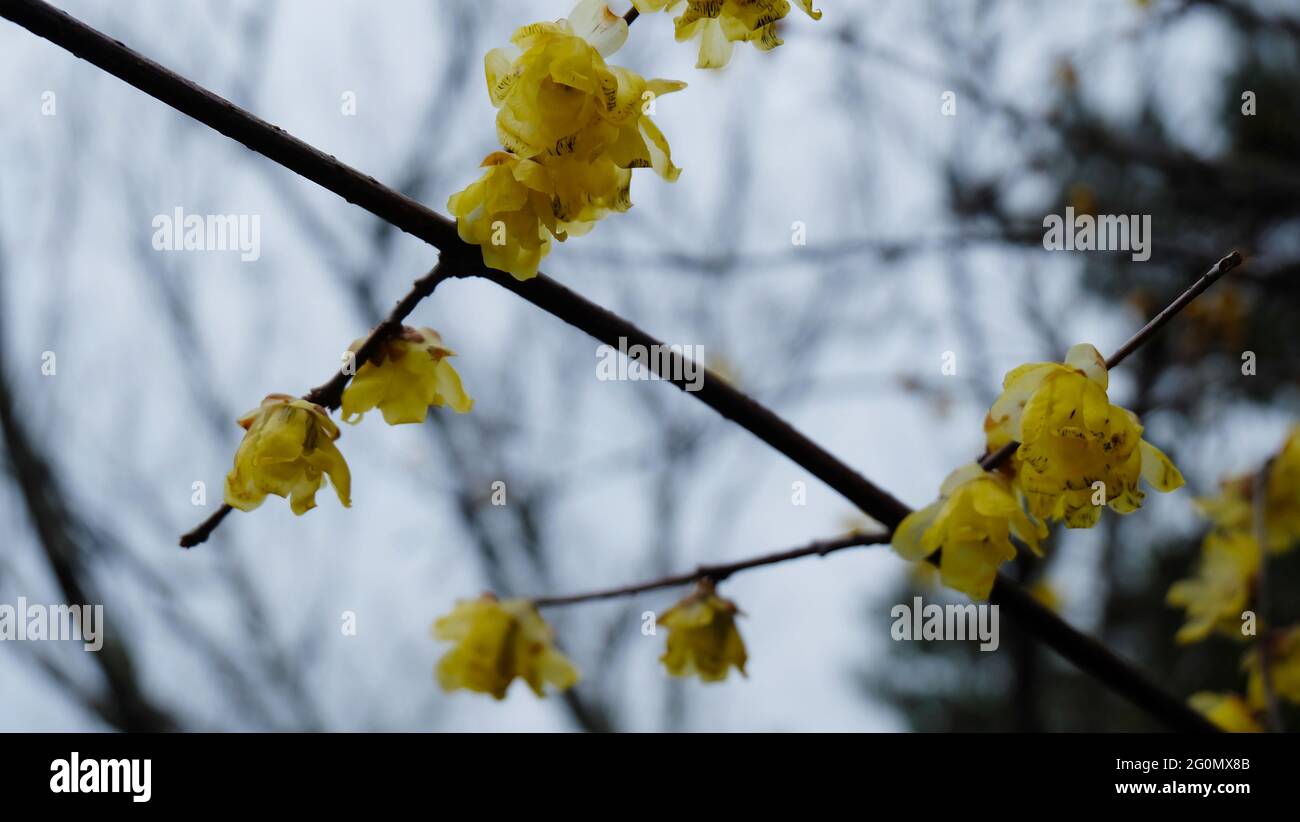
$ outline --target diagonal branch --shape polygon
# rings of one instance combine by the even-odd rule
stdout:
[[[459,240],[454,223],[158,64],[40,0],[4,0],[0,15],[41,36],[130,84],[442,250],[442,261],[462,275],[481,275],[608,344],[617,345],[620,336],[636,344],[657,343],[633,325],[542,275],[523,284],[505,274],[483,267],[478,249]],[[1093,676],[1177,730],[1214,731],[1216,727],[1092,639],[1074,630],[1010,581],[1000,578],[990,599],[1005,606],[1033,634]],[[911,510],[765,408],[708,372],[696,397],[795,461],[888,528],[894,528]],[[221,510],[190,535],[196,544],[207,536],[229,511]],[[681,367],[687,360],[673,354],[674,371]]]

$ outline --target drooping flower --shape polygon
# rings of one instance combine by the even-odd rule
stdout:
[[[1270,643],[1270,681],[1273,692],[1278,698],[1300,705],[1300,626],[1273,632],[1267,636],[1261,637],[1260,641]],[[1257,708],[1263,708],[1266,702],[1261,661],[1261,648],[1257,646],[1251,649],[1244,658],[1243,666],[1248,674],[1247,696],[1250,706]]]
[[[449,406],[458,413],[468,413],[474,404],[462,386],[460,377],[448,359],[456,353],[444,345],[439,334],[431,328],[404,327],[398,334],[384,341],[373,358],[360,366],[342,395],[341,410],[344,421],[356,424],[368,410],[378,407],[389,425],[424,422],[429,407]],[[364,337],[355,341],[349,350],[355,354],[364,341]]]
[[[1264,508],[1264,525],[1268,549],[1275,554],[1285,552],[1300,542],[1300,426],[1294,426],[1283,447],[1270,463],[1266,472],[1267,481]],[[1197,500],[1200,511],[1220,529],[1254,532],[1256,514],[1254,501],[1256,495],[1257,471],[1231,478],[1221,483],[1218,496]]]
[[[581,0],[566,19],[521,26],[511,38],[511,46],[493,49],[485,56],[485,69],[490,101],[499,109],[497,123],[503,146],[523,156],[566,152],[574,135],[612,109],[618,79],[613,77],[604,59],[618,50],[627,39],[627,22],[612,12],[602,0]]]
[[[1100,490],[1108,507],[1120,513],[1130,513],[1140,507],[1145,495],[1138,485],[1141,478],[1163,493],[1183,486],[1181,473],[1163,453],[1142,438],[1143,428],[1135,414],[1110,403],[1107,394],[1108,376],[1104,360],[1092,345],[1081,344],[1071,347],[1064,363],[1037,363],[1020,366],[1005,375],[1003,391],[990,410],[984,424],[990,452],[1012,441],[1020,442],[1011,466],[1018,487],[1025,495],[1029,512],[1040,519],[1063,520],[1070,528],[1093,527],[1100,517],[1101,507],[1093,502]]]
[[[1166,600],[1169,605],[1186,609],[1187,620],[1175,637],[1178,643],[1188,643],[1203,640],[1216,629],[1235,637],[1241,637],[1241,615],[1249,606],[1260,559],[1258,544],[1250,532],[1214,530],[1205,538],[1199,567],[1195,577],[1175,582],[1169,589]]]
[[[907,516],[894,531],[892,546],[906,560],[921,561],[941,549],[940,578],[944,584],[977,600],[987,599],[1002,563],[1015,557],[1017,552],[1011,541],[1012,534],[1036,553],[1040,553],[1039,540],[1047,535],[1047,527],[1024,513],[1008,478],[999,473],[986,472],[975,462],[952,471],[941,487],[939,500]]]
[[[458,234],[463,241],[480,246],[484,264],[510,273],[519,279],[528,279],[536,275],[540,261],[549,252],[552,235],[558,231],[552,205],[555,189],[549,175],[540,164],[505,152],[494,152],[484,159],[482,166],[488,170],[476,181],[449,199],[448,208],[457,221]]]
[[[1252,710],[1240,695],[1232,693],[1198,692],[1190,697],[1189,703],[1193,709],[1203,714],[1212,722],[1227,732],[1240,733],[1262,732],[1263,728],[1256,719]]]
[[[761,50],[767,51],[783,44],[777,33],[777,24],[789,14],[792,5],[786,0],[633,0],[633,4],[640,12],[683,11],[674,21],[676,39],[680,42],[700,40],[697,68],[722,68],[730,61],[735,42],[749,42]],[[814,20],[821,20],[822,12],[813,8],[812,0],[796,0],[801,9]]]
[[[235,455],[233,468],[226,478],[224,495],[226,504],[244,511],[251,511],[260,506],[269,494],[290,498],[291,510],[298,516],[315,507],[315,497],[327,474],[343,507],[350,507],[350,471],[334,442],[339,436],[339,430],[323,408],[313,403],[282,394],[267,395],[259,407],[239,418],[238,423],[247,431]]]
[[[575,156],[580,162],[608,152],[623,168],[652,167],[665,179],[674,180],[679,172],[672,164],[667,143],[648,116],[651,100],[685,88],[685,83],[658,79],[646,80],[631,70],[606,64],[605,59],[620,47],[626,38],[626,23],[599,0],[582,0],[568,20],[523,26],[512,37],[512,46],[490,50],[485,61],[490,100],[498,108],[497,128],[502,147],[522,157],[533,158]]]
[[[704,682],[722,681],[733,665],[744,676],[747,657],[746,649],[735,623],[735,618],[739,611],[735,604],[717,595],[713,583],[702,579],[695,590],[658,618],[658,623],[669,629],[665,652],[661,659],[671,676],[697,676]]]
[[[587,233],[600,218],[630,209],[631,170],[650,167],[669,182],[679,177],[666,138],[649,117],[657,97],[682,89],[685,83],[657,79],[647,80],[624,68],[608,65],[604,60],[627,39],[626,21],[611,12],[603,0],[582,0],[566,20],[524,26],[513,35],[511,47],[491,50],[484,61],[490,99],[497,109],[497,135],[506,152],[493,153],[483,163],[490,171],[448,202],[463,240],[481,246],[485,264],[526,280],[535,275],[540,261],[549,251],[551,241]]]
[[[580,676],[568,659],[553,647],[554,633],[530,601],[519,599],[499,601],[489,593],[477,599],[459,601],[451,613],[438,619],[434,626],[435,638],[456,644],[439,661],[436,672],[440,686],[447,691],[463,689],[490,694],[498,700],[505,698],[509,685],[517,677],[525,681],[538,697],[545,697],[547,684],[561,691],[575,685]]]

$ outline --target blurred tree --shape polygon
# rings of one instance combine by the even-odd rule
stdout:
[[[1127,252],[1080,254],[1084,291],[1136,327],[1176,296],[1212,260],[1234,247],[1250,256],[1249,265],[1220,284],[1126,363],[1137,393],[1130,407],[1148,422],[1156,418],[1174,460],[1195,454],[1195,439],[1230,421],[1229,410],[1265,405],[1297,416],[1300,355],[1293,331],[1300,322],[1300,30],[1300,20],[1278,23],[1247,1],[1169,3],[1143,23],[1145,41],[1186,35],[1174,30],[1190,16],[1215,24],[1216,55],[1232,62],[1220,85],[1197,89],[1213,137],[1193,141],[1184,135],[1186,108],[1167,106],[1168,85],[1146,80],[1144,102],[1134,117],[1118,121],[1086,92],[1113,50],[1135,48],[1128,38],[1114,38],[1084,59],[1063,59],[1050,82],[1055,88],[1049,109],[1040,115],[981,97],[985,114],[1023,126],[1008,166],[1046,176],[1053,199],[1015,208],[1006,196],[1020,176],[982,173],[957,165],[949,172],[951,213],[963,226],[994,228],[1008,245],[1032,248],[1040,242],[1042,216],[1073,207],[1077,213],[1153,215],[1152,259],[1134,263]],[[983,654],[971,643],[902,642],[892,645],[894,661],[862,675],[866,687],[892,701],[916,730],[1160,730],[1157,725],[1003,622],[1003,651]],[[1097,583],[1077,587],[1099,592],[1100,601],[1068,612],[1093,616],[1092,633],[1181,696],[1204,690],[1244,691],[1241,656],[1248,645],[1218,636],[1188,647],[1173,643],[1184,614],[1164,604],[1170,584],[1193,573],[1206,523],[1179,536],[1109,512],[1101,536]],[[1269,591],[1294,591],[1300,584],[1300,556],[1293,552],[1270,562]],[[1019,562],[1018,572],[1029,585],[1048,576],[1067,534],[1041,563]],[[1276,594],[1272,597],[1277,625],[1300,619],[1300,603]],[[1059,360],[1066,344],[1045,316],[1044,354]],[[986,90],[998,87],[992,78],[967,74],[967,85]],[[1242,355],[1254,351],[1257,373],[1244,376]],[[910,582],[896,590],[897,601],[909,602],[915,591]],[[1215,491],[1202,481],[1181,493],[1200,495]],[[1255,114],[1243,113],[1246,91],[1254,93]],[[1143,51],[1154,74],[1159,50]],[[1289,707],[1286,718],[1293,729],[1300,713]]]

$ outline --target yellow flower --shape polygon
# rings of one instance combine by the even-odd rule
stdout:
[[[1178,643],[1188,643],[1203,640],[1216,628],[1227,634],[1240,637],[1241,614],[1249,607],[1255,575],[1259,567],[1260,552],[1256,541],[1248,531],[1211,531],[1204,540],[1200,564],[1196,577],[1175,582],[1169,589],[1166,600],[1169,605],[1186,608],[1187,620],[1175,637]]]
[[[1068,528],[1093,527],[1100,517],[1101,507],[1092,503],[1099,489],[1110,509],[1127,514],[1140,507],[1145,495],[1138,487],[1140,477],[1160,491],[1169,492],[1183,485],[1182,475],[1162,452],[1142,439],[1143,428],[1135,414],[1108,402],[1106,362],[1092,345],[1073,345],[1063,363],[1037,363],[1020,366],[1005,375],[1003,391],[990,410],[984,425],[991,452],[1014,440],[1021,442],[1011,466],[1030,513],[1041,519],[1064,520]],[[1093,487],[1099,481],[1105,489]]]
[[[721,68],[729,62],[735,42],[749,42],[762,51],[770,50],[784,43],[777,35],[777,23],[786,17],[791,7],[789,0],[633,0],[633,5],[641,12],[686,9],[674,20],[676,40],[684,42],[698,38],[700,42],[697,68]],[[797,0],[799,6],[812,19],[819,20],[823,13],[814,9],[811,0]]]
[[[389,425],[424,422],[429,407],[448,405],[458,413],[468,413],[474,402],[463,389],[460,378],[448,359],[456,353],[445,346],[437,332],[429,328],[404,327],[399,334],[383,342],[374,358],[360,366],[342,395],[341,412],[344,420],[355,425],[366,412],[378,406]],[[364,338],[355,341],[350,348],[354,354],[364,342]]]
[[[1293,547],[1300,539],[1300,426],[1294,426],[1282,448],[1268,467],[1264,516],[1267,545],[1272,553],[1282,553]],[[1197,500],[1201,512],[1222,529],[1254,531],[1256,514],[1254,505],[1256,474],[1253,472],[1225,480],[1220,487],[1220,492],[1216,497]]]
[[[609,95],[618,81],[611,76],[604,59],[618,50],[627,39],[627,24],[599,0],[581,0],[567,19],[535,23],[519,28],[511,38],[511,46],[490,50],[484,60],[490,102],[498,109],[497,128],[513,135],[510,141],[502,140],[508,149],[517,142],[524,157],[562,148],[564,142],[612,108]]]
[[[692,593],[659,617],[658,623],[669,629],[665,652],[661,659],[671,676],[697,675],[703,682],[723,681],[733,665],[744,676],[747,657],[746,649],[735,623],[735,617],[739,612],[735,604],[716,595],[713,583],[703,579]]]
[[[583,0],[567,20],[523,26],[513,35],[512,47],[492,49],[484,59],[490,100],[498,109],[497,130],[502,147],[525,158],[576,156],[580,161],[609,152],[623,168],[652,167],[669,181],[680,173],[672,164],[667,143],[647,115],[651,100],[685,88],[684,83],[659,79],[646,80],[628,69],[608,65],[604,60],[626,40],[626,23],[598,0]]]
[[[226,479],[224,496],[227,504],[244,511],[251,511],[261,505],[268,494],[289,498],[293,512],[298,516],[315,507],[315,495],[328,475],[343,506],[350,507],[350,471],[333,441],[339,437],[339,430],[322,407],[284,394],[271,394],[264,399],[260,407],[239,418],[238,423],[247,431],[235,455],[233,468]]]
[[[495,152],[484,159],[482,166],[488,169],[481,178],[449,199],[448,208],[457,220],[458,234],[464,242],[480,246],[484,263],[493,268],[510,273],[521,281],[535,276],[541,260],[549,251],[552,234],[557,230],[552,205],[555,189],[549,175],[540,164],[505,152]]]
[[[1269,642],[1271,651],[1270,669],[1272,690],[1278,698],[1300,705],[1300,627],[1292,627],[1261,638],[1261,642]],[[1257,646],[1247,653],[1243,666],[1248,674],[1248,699],[1251,707],[1262,708],[1266,704],[1260,660],[1260,650]]]
[[[447,691],[462,689],[491,694],[496,700],[504,699],[509,685],[517,677],[525,681],[538,697],[545,696],[544,684],[549,684],[561,691],[573,686],[580,677],[570,661],[553,647],[553,632],[530,602],[520,599],[499,601],[489,593],[477,600],[459,600],[451,613],[438,619],[433,627],[436,639],[457,643],[439,661],[436,672],[440,686]]]
[[[938,501],[908,515],[893,533],[892,545],[898,554],[911,561],[922,561],[941,548],[940,577],[944,585],[965,593],[975,600],[986,600],[994,583],[999,565],[1017,555],[1010,536],[1016,536],[1036,553],[1040,553],[1039,540],[1047,535],[1047,528],[1024,513],[1009,481],[1001,474],[987,472],[972,462],[952,472],[943,483]]]
[[[497,135],[506,152],[492,153],[482,164],[490,169],[480,179],[448,200],[463,241],[481,246],[484,263],[524,280],[535,276],[540,261],[550,250],[550,241],[584,234],[609,213],[629,210],[632,168],[651,168],[670,182],[679,176],[667,140],[647,115],[657,97],[685,88],[685,83],[657,79],[646,80],[630,70],[606,64],[604,58],[621,46],[627,35],[626,22],[599,0],[582,0],[567,19],[524,26],[515,33],[511,47],[494,49],[484,59],[490,100],[497,109]]]
[[[1189,703],[1193,709],[1203,714],[1212,722],[1227,732],[1241,733],[1262,732],[1263,728],[1258,722],[1249,706],[1241,696],[1231,693],[1199,692],[1190,697]]]

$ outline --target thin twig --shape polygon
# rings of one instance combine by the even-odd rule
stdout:
[[[209,538],[211,534],[234,509],[228,504],[223,503],[217,510],[192,530],[181,535],[178,543],[180,547],[188,549],[204,542]]]
[[[1235,250],[1222,258],[1177,298],[1120,347],[1106,362],[1107,370],[1113,370],[1184,308],[1227,273],[1243,263],[1243,255]]]
[[[1258,632],[1257,649],[1259,653],[1260,675],[1265,701],[1267,718],[1270,730],[1281,733],[1284,729],[1282,717],[1273,681],[1273,660],[1271,612],[1268,591],[1268,560],[1267,507],[1268,477],[1273,461],[1268,459],[1254,477],[1253,499],[1254,529],[1259,555],[1259,566],[1257,574],[1255,592],[1258,615]]]
[[[39,0],[6,0],[0,7],[0,14],[136,87],[366,209],[377,216],[443,250],[442,261],[475,266],[469,273],[486,277],[609,345],[617,345],[620,334],[638,344],[654,340],[622,319],[541,275],[525,284],[482,266],[478,249],[461,242],[451,221],[270,125]],[[999,578],[991,599],[1005,606],[1029,631],[1092,676],[1177,730],[1210,731],[1218,729],[1091,638],[1079,633],[1005,578]],[[885,526],[894,528],[911,509],[805,437],[777,416],[706,371],[704,384],[695,396],[791,458]],[[686,362],[674,354],[675,366]]]
[[[815,541],[805,546],[766,554],[731,563],[707,565],[701,565],[694,571],[660,578],[638,584],[571,595],[535,598],[531,601],[538,607],[559,606],[632,595],[654,590],[685,585],[704,579],[720,582],[741,571],[810,556],[825,556],[848,548],[888,543],[890,536],[889,531],[854,532],[838,538]]]

